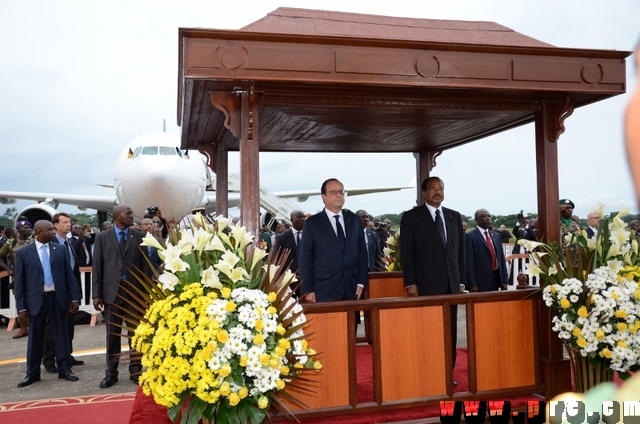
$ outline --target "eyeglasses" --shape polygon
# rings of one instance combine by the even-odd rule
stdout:
[[[342,189],[340,190],[330,190],[326,191],[327,194],[336,195],[346,195],[347,193],[347,191]]]

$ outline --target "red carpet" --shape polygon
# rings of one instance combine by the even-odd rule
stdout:
[[[328,422],[346,424],[363,424],[378,423],[436,417],[440,414],[439,405],[370,413],[353,414],[331,417],[301,420],[302,424],[324,424]],[[357,346],[356,351],[358,398],[360,403],[373,401],[373,366],[371,346]],[[166,408],[156,405],[151,397],[146,397],[139,388],[137,393],[131,419],[131,424],[144,424],[152,422],[156,424],[171,424],[166,412]],[[457,362],[453,377],[459,382],[454,391],[459,392],[468,390],[467,349],[458,349]],[[511,401],[511,407],[514,408],[526,405],[527,400],[540,400],[532,396],[521,396],[512,398],[501,398],[500,400]]]
[[[0,423],[23,424],[45,423],[50,424],[86,423],[99,424],[125,424],[129,422],[134,403],[135,393],[131,393],[90,396],[72,398],[17,402],[0,404]]]

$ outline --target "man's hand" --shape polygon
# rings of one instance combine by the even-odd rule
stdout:
[[[18,314],[18,318],[20,322],[24,323],[25,325],[28,324],[29,320],[29,316],[28,311],[24,310],[25,311],[20,311]]]
[[[95,310],[102,311],[104,310],[103,300],[100,298],[95,298],[93,300],[93,304]]]
[[[301,300],[306,301],[304,302],[315,303],[316,301],[316,297],[315,292],[310,292],[312,293],[307,293],[307,294],[303,296]]]
[[[361,297],[363,292],[363,287],[359,285],[358,285],[356,289],[356,294],[358,301]]]
[[[77,301],[72,301],[72,302],[69,308],[69,313],[71,314],[75,314],[78,312],[79,308],[79,302]]]
[[[408,294],[410,297],[414,297],[418,296],[417,286],[415,285],[411,285],[406,287]]]

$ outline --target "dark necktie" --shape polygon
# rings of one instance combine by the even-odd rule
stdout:
[[[338,239],[340,246],[344,246],[345,242],[345,236],[344,231],[339,219],[340,215],[334,215],[334,217],[336,221],[336,230]]]
[[[297,248],[299,248],[300,244],[300,231],[297,231],[296,234],[296,239],[295,237],[296,243]]]
[[[496,253],[494,247],[494,246],[489,235],[489,231],[485,229],[485,240],[488,246],[491,256],[492,266],[492,270],[496,270],[497,268],[497,260]]]
[[[444,246],[447,244],[443,220],[441,216],[440,211],[439,209],[436,209],[435,225],[436,225],[439,234]]]
[[[124,257],[125,248],[126,242],[126,235],[125,231],[120,231],[119,234],[119,246],[122,257]]]

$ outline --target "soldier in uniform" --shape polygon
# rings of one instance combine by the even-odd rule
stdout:
[[[0,270],[6,270],[12,277],[12,281],[9,286],[13,290],[13,272],[15,264],[16,253],[22,248],[32,243],[34,240],[32,236],[32,225],[26,220],[21,220],[16,223],[16,226],[18,236],[12,240],[4,244],[0,250]],[[28,336],[28,323],[18,319],[19,331],[12,338],[16,339]]]
[[[560,229],[561,243],[563,247],[566,247],[570,241],[571,236],[580,233],[581,229],[579,224],[572,219],[573,212],[575,205],[570,199],[560,199],[559,203],[560,221]]]

